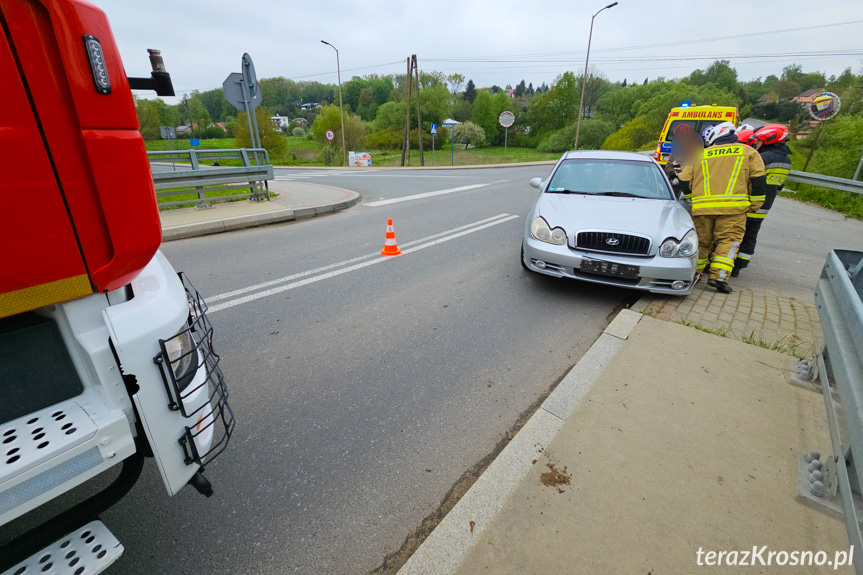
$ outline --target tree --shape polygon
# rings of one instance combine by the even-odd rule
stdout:
[[[594,106],[601,96],[610,90],[612,86],[611,82],[602,73],[597,71],[593,66],[588,73],[587,80],[584,86],[585,92],[582,118],[591,117]],[[579,96],[583,78],[583,74],[576,78],[576,84],[579,88]]]
[[[501,89],[498,85],[492,85],[491,87],[491,91],[493,95],[498,93]]]
[[[465,88],[464,95],[464,99],[470,103],[473,104],[477,96],[477,93],[475,85],[472,79],[469,79]]]
[[[461,90],[461,88],[464,84],[465,79],[464,75],[458,73],[454,73],[447,77],[447,81],[449,84],[451,92],[453,96],[457,95]]]
[[[442,83],[436,86],[423,89],[420,93],[420,97],[422,116],[424,122],[441,124],[450,114],[452,110],[452,96],[448,90]]]
[[[700,86],[711,83],[720,88],[733,92],[738,89],[737,71],[731,66],[729,60],[716,60],[705,70],[696,70],[689,76],[689,80],[693,85]]]
[[[152,104],[153,100],[140,99],[136,99],[136,110],[138,118],[139,129],[145,141],[156,140],[160,138],[160,131],[161,121],[157,107]]]
[[[593,119],[582,120],[579,137],[579,149],[599,149],[607,138],[616,131],[616,126],[610,122]],[[537,148],[540,152],[564,152],[573,148],[576,130],[576,123],[572,123],[563,129],[542,140]]]
[[[379,107],[373,125],[375,131],[390,129],[395,130],[404,129],[405,113],[405,101],[398,102],[387,102]]]
[[[287,142],[281,133],[270,120],[271,112],[262,106],[258,106],[255,113],[262,146],[267,149],[271,156],[279,156],[285,153]],[[236,140],[237,147],[244,148],[253,148],[249,131],[248,122],[246,112],[240,112],[236,118],[232,121],[232,131]]]
[[[518,83],[514,91],[514,96],[517,97],[521,97],[525,94],[526,88],[524,79],[523,78],[519,84]]]
[[[207,129],[211,123],[210,115],[206,108],[203,104],[199,94],[195,93],[187,102],[187,107],[190,123],[194,132],[202,132]],[[269,115],[267,121],[269,123]]]
[[[334,131],[336,143],[341,143],[341,127],[339,107],[331,104],[323,107],[315,119],[313,126],[315,138],[321,145],[327,145],[325,134],[328,129]],[[346,151],[351,150],[361,150],[365,145],[368,129],[359,116],[346,112],[344,118]]]
[[[527,92],[529,95],[533,95],[534,93],[534,88],[532,82],[528,84],[527,91]]]
[[[465,122],[455,126],[454,142],[464,143],[467,150],[470,144],[477,148],[485,144],[485,134],[482,127],[472,122]]]
[[[497,115],[495,112],[495,104],[492,95],[487,91],[480,91],[477,95],[473,105],[471,117],[473,123],[479,125],[483,131],[485,141],[491,141],[497,130]]]

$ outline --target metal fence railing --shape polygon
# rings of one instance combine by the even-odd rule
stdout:
[[[850,542],[853,547],[856,574],[863,575],[863,542],[858,521],[862,518],[855,503],[860,497],[863,480],[863,300],[863,252],[833,249],[829,254],[815,290],[815,299],[824,336],[824,346],[816,357],[817,375],[825,402],[833,452],[822,461],[818,453],[810,453],[805,457],[806,467],[802,468],[801,494],[829,508],[837,498],[842,504],[834,507],[843,513]],[[841,402],[842,420],[838,418],[834,404],[831,380],[835,383],[835,389]],[[838,421],[845,421],[841,431]]]
[[[250,149],[188,150],[148,151],[156,194],[160,198],[194,194],[192,198],[160,202],[159,207],[191,205],[201,208],[211,207],[212,201],[244,199],[248,198],[253,201],[269,200],[269,193],[266,188],[266,182],[273,179],[274,175],[267,149]],[[249,189],[247,193],[220,194],[221,192],[242,190]],[[236,163],[240,166],[223,166],[222,163]],[[202,162],[212,162],[209,166]]]
[[[825,188],[840,190],[853,193],[859,193],[863,194],[863,182],[808,172],[794,171],[792,170],[787,178],[787,182],[792,182],[817,186]]]

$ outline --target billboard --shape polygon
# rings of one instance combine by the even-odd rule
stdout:
[[[356,167],[372,167],[372,158],[370,152],[350,151],[348,153],[348,165]]]

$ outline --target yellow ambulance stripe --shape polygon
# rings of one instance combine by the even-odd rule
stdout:
[[[87,273],[6,293],[0,295],[0,317],[10,316],[60,302],[82,297],[93,293]]]

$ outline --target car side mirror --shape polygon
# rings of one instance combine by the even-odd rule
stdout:
[[[542,183],[542,179],[539,177],[533,177],[535,178],[530,179],[529,184],[532,187],[538,189],[541,187]]]

